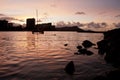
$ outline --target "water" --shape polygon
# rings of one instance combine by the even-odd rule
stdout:
[[[97,49],[95,49],[96,46],[93,47],[89,49],[90,51],[94,52],[94,55],[90,56],[76,55],[73,54],[77,51],[76,46],[81,44],[83,40],[89,40],[95,43],[103,38],[103,34],[87,33],[67,32],[45,32],[45,34],[36,34],[38,33],[33,34],[30,32],[0,32],[0,80],[89,80],[93,78],[98,75],[104,74],[104,72],[108,71],[112,69],[113,69],[110,65],[106,64],[102,56],[98,55],[97,53]],[[71,76],[65,73],[64,68],[67,63],[71,61],[74,61],[75,66],[76,70],[75,75]],[[64,44],[68,44],[68,46],[64,46]]]

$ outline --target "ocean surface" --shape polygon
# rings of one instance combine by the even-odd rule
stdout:
[[[94,54],[90,56],[84,55],[76,55],[73,53],[77,52],[77,50],[76,46],[81,45],[81,43],[85,40],[89,40],[94,43],[96,44],[96,42],[101,40],[103,38],[103,34],[97,33],[87,33],[67,32],[46,32],[43,34],[41,34],[37,33],[33,34],[30,32],[0,32],[0,80],[90,80],[95,77],[99,75],[103,75],[106,74],[104,73],[113,69],[113,67],[105,62],[103,56],[98,55],[98,53],[97,46],[94,46],[89,49],[89,50],[93,52]],[[71,61],[73,61],[75,65],[75,70],[76,70],[75,74],[71,76],[67,74],[64,70],[65,66]],[[64,44],[69,44],[66,46],[64,46]]]

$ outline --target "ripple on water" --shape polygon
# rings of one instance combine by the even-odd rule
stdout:
[[[96,54],[97,52],[98,51],[92,48],[91,51],[93,51],[95,54],[91,56],[75,55],[73,54],[77,51],[76,47],[77,45],[83,43],[81,42],[87,39],[93,41],[91,42],[95,42],[101,39],[101,35],[95,34],[86,34],[82,33],[82,34],[74,32],[74,33],[71,32],[67,33],[63,32],[61,33],[57,32],[53,34],[57,34],[55,35],[52,34],[54,33],[39,34],[41,35],[33,34],[32,34],[28,32],[10,32],[9,34],[4,32],[5,33],[0,33],[1,37],[0,35],[0,80],[79,80],[79,79],[83,80],[87,80],[91,79],[90,78],[103,73],[106,71],[113,69],[105,63],[103,59],[104,58],[98,58],[100,57]],[[68,75],[64,72],[64,68],[69,61],[72,61],[70,60],[74,61],[76,70],[75,75],[72,76],[72,77]],[[67,43],[69,45],[65,46],[63,45]],[[89,78],[89,79],[85,79],[88,78]]]

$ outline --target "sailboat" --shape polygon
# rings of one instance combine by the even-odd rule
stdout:
[[[32,29],[32,34],[34,34],[34,32],[38,32],[43,34],[45,32],[43,30],[39,28],[38,21],[38,10],[36,10],[36,24],[33,30]]]

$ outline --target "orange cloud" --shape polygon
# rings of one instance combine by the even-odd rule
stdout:
[[[77,12],[74,14],[79,15],[85,15],[87,13],[83,12]]]

